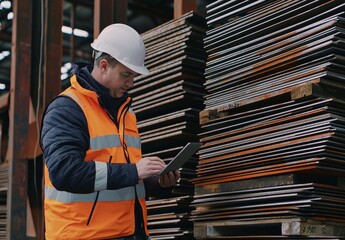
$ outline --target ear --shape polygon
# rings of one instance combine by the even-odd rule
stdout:
[[[99,63],[99,68],[103,74],[104,73],[107,71],[108,67],[108,61],[105,59],[101,59]]]

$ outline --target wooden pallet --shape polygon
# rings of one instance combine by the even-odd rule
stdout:
[[[290,100],[297,100],[302,98],[309,97],[331,98],[337,102],[345,103],[345,97],[342,93],[344,90],[344,86],[340,85],[334,85],[330,82],[325,81],[321,84],[311,83],[304,84],[300,86],[289,89],[279,92],[275,92],[273,95],[256,98],[250,98],[252,99],[237,102],[233,102],[225,105],[220,106],[216,108],[206,109],[200,112],[199,115],[200,125],[204,125],[210,122],[211,120],[221,118],[229,115],[231,110],[235,108],[248,106],[249,107],[252,105],[260,105],[271,104],[275,102]]]
[[[235,238],[239,237],[248,239],[254,237],[258,238],[265,237],[265,239],[282,237],[292,237],[296,236],[315,239],[318,238],[339,238],[345,237],[345,224],[343,223],[318,221],[295,217],[295,218],[260,219],[253,221],[223,221],[196,223],[194,225],[194,237],[198,239],[229,238]]]
[[[278,92],[274,93],[274,96],[261,96],[237,102],[232,102],[225,105],[220,106],[216,108],[206,109],[200,112],[199,115],[200,124],[201,126],[206,124],[210,122],[210,120],[221,118],[229,115],[229,112],[235,108],[249,106],[260,106],[261,104],[266,102],[269,103],[275,102],[278,99],[282,99],[286,100],[288,95],[286,94],[290,92],[290,90],[285,90],[287,91]]]
[[[345,190],[345,177],[330,175],[316,174],[310,173],[291,173],[275,175],[257,178],[241,180],[221,183],[211,184],[200,186],[195,186],[194,190],[196,195],[208,194],[217,193],[227,192],[245,189],[261,188],[265,188],[279,186],[297,184],[313,182],[313,183],[326,184],[332,186],[338,187],[340,189]]]

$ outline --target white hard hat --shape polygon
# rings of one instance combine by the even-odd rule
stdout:
[[[145,54],[146,53],[144,44],[142,39],[140,35],[134,29],[127,25],[118,23],[110,25],[103,29],[97,38],[91,43],[91,47],[96,51],[106,53],[108,54],[127,67],[133,71],[140,74],[147,74],[149,73],[148,69],[144,66]]]

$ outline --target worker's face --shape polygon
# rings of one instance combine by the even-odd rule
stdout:
[[[110,89],[110,94],[113,98],[114,97],[120,98],[130,87],[133,87],[134,83],[134,77],[138,74],[121,64],[122,63],[118,63],[113,67],[109,64],[104,76],[103,83],[104,86]]]

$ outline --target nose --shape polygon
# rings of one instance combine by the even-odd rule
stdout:
[[[130,88],[134,86],[134,77],[132,77],[126,81],[126,85],[129,89]]]

